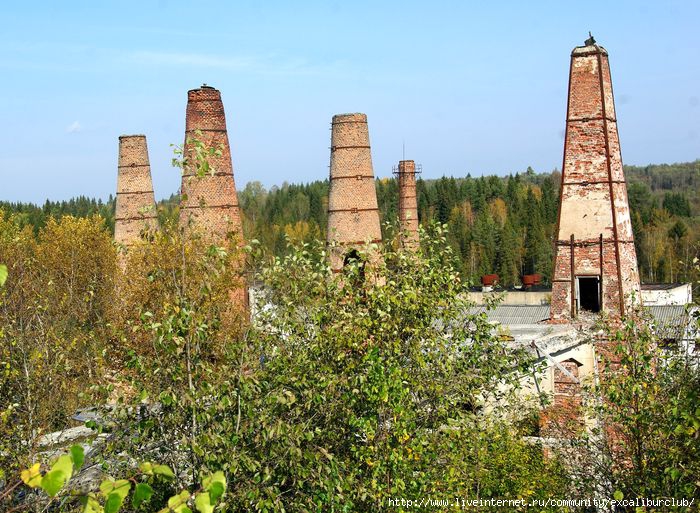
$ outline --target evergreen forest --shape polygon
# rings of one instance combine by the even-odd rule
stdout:
[[[550,283],[553,257],[553,235],[556,228],[560,174],[557,170],[550,173],[536,172],[529,166],[526,171],[502,177],[493,175],[419,179],[417,183],[419,219],[424,225],[434,220],[449,226],[449,237],[462,277],[477,283],[483,274],[498,273],[502,287],[518,285],[524,274],[542,274],[544,284]],[[625,167],[635,240],[641,278],[644,283],[666,283],[694,281],[692,263],[700,236],[700,160],[684,163]],[[270,254],[280,256],[287,250],[287,238],[293,242],[309,242],[315,239],[326,239],[328,180],[301,184],[284,183],[267,190],[257,181],[250,182],[238,193],[243,212],[246,240],[257,239]],[[86,197],[80,197],[65,201],[47,201],[40,207],[32,204],[0,202],[0,209],[20,215],[23,223],[32,226],[36,233],[51,217],[59,218],[65,215],[84,217],[97,213],[105,219],[108,227],[113,230],[115,200],[111,196],[106,202]],[[376,179],[376,189],[385,234],[396,227],[397,211],[397,181],[392,178]],[[178,216],[178,197],[174,195],[158,203],[161,221]]]

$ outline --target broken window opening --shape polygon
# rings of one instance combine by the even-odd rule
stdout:
[[[577,277],[577,291],[578,309],[595,313],[600,312],[601,297],[600,294],[600,278],[597,276],[591,276],[587,277]]]

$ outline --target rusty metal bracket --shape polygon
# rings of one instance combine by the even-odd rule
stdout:
[[[331,152],[334,152],[339,149],[369,149],[372,147],[368,145],[348,145],[346,146],[331,146],[330,148]]]
[[[124,191],[120,192],[118,191],[117,190],[116,195],[128,195],[147,194],[152,194],[154,193],[153,189],[148,191]]]
[[[376,208],[362,208],[352,207],[354,208],[338,209],[330,209],[329,208],[328,213],[342,212],[349,212],[354,213],[370,211],[377,211],[380,209]]]

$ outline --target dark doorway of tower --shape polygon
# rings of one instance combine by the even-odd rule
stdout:
[[[357,249],[352,249],[344,256],[343,266],[346,273],[353,272],[353,280],[360,284],[365,281],[365,262]]]
[[[600,276],[577,276],[577,306],[579,311],[599,312],[601,308]]]

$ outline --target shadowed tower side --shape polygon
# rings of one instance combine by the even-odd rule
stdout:
[[[188,91],[184,154],[187,160],[183,170],[181,190],[182,196],[180,208],[180,226],[186,230],[191,226],[196,226],[216,240],[223,240],[230,234],[238,236],[241,242],[243,237],[241,215],[237,197],[223,103],[219,91],[205,84],[200,88]],[[220,155],[211,156],[207,159],[213,171],[197,176],[197,163],[194,153],[194,138],[203,144],[204,148],[220,149]]]
[[[119,149],[115,224],[115,241],[119,244],[127,247],[138,241],[145,230],[156,230],[158,226],[157,216],[146,139],[145,135],[124,135],[119,137]]]
[[[573,50],[571,57],[566,132],[561,186],[551,307],[551,318],[556,321],[577,317],[583,311],[597,312],[602,311],[619,316],[628,307],[633,293],[639,300],[640,286],[625,179],[623,171],[610,71],[607,51],[591,37],[584,45]]]
[[[332,247],[330,253],[331,268],[335,272],[342,270],[346,259],[356,251],[362,249],[367,242],[378,243],[382,240],[374,177],[371,156],[367,119],[365,114],[356,113],[335,115],[332,120],[329,202],[327,239],[329,243],[337,243],[337,247]]]
[[[419,241],[418,228],[419,224],[418,219],[416,184],[416,166],[413,160],[403,160],[399,162],[396,172],[398,179],[398,211],[402,245],[407,248],[412,248],[416,247]]]

